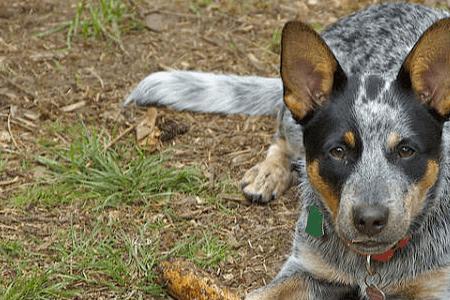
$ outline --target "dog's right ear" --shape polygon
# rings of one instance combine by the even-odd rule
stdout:
[[[425,31],[408,55],[403,64],[397,77],[400,82],[405,86],[412,89],[423,104],[431,108],[435,111],[442,117],[448,119],[450,116],[450,17],[436,22]]]
[[[282,32],[281,51],[281,75],[284,87],[284,102],[293,115],[296,120],[301,122],[315,109],[321,106],[328,100],[334,88],[339,84],[345,83],[346,77],[344,72],[330,49],[319,35],[307,25],[298,21],[289,21],[284,27]]]

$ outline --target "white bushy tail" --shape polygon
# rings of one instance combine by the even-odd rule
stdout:
[[[282,101],[282,81],[278,78],[270,78],[251,76],[221,75],[209,73],[182,71],[171,71],[169,72],[159,72],[151,74],[141,81],[126,99],[124,105],[135,103],[141,106],[158,105],[167,106],[177,110],[186,110],[198,112],[209,112],[229,114],[241,113],[251,115],[262,115],[275,114]]]

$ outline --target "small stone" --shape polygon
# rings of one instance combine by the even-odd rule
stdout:
[[[158,13],[153,13],[148,15],[145,19],[145,23],[146,27],[153,31],[158,32],[160,32],[166,29],[167,29],[168,25],[164,16]]]

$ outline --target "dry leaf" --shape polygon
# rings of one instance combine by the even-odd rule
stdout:
[[[160,146],[160,136],[161,132],[157,126],[156,127],[157,111],[155,107],[149,107],[145,115],[143,120],[136,126],[136,138],[139,145],[140,146],[151,152],[158,150]]]

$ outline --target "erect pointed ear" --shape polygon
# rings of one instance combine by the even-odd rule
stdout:
[[[441,117],[448,118],[450,111],[450,18],[446,18],[438,21],[426,30],[415,45],[405,60],[398,75],[398,79],[412,88],[421,101],[436,111]]]
[[[331,50],[317,33],[304,23],[297,21],[289,21],[284,27],[282,32],[281,51],[281,75],[284,87],[284,102],[295,118],[299,121],[304,120],[314,109],[323,105],[329,98],[333,90],[336,85],[345,83],[346,77],[343,71]]]

